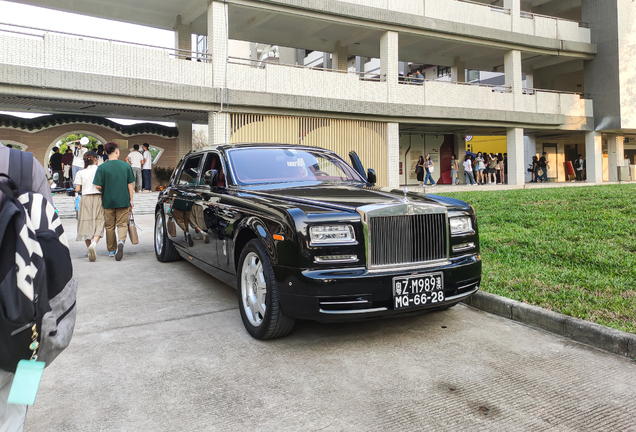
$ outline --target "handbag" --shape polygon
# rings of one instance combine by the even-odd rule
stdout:
[[[138,244],[139,240],[137,230],[135,223],[134,218],[132,211],[129,213],[128,232],[129,236],[132,244]]]
[[[430,166],[429,169],[429,173],[433,173],[435,171],[434,166]]]
[[[174,220],[170,219],[169,219],[167,223],[167,228],[168,234],[172,237],[176,237],[177,233],[176,228],[176,224]]]
[[[418,165],[417,167],[416,165],[415,173],[418,174],[421,172],[422,172],[422,167]]]

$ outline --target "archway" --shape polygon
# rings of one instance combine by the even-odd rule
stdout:
[[[74,130],[65,133],[59,136],[48,146],[46,151],[44,154],[44,160],[48,165],[48,161],[52,152],[53,147],[57,146],[58,142],[70,135],[75,135],[79,134],[91,136],[97,140],[102,144],[104,144],[108,141],[100,135],[94,132],[85,130]]]

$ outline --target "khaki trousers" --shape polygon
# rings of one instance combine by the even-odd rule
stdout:
[[[116,251],[117,247],[117,239],[125,242],[127,235],[128,227],[129,207],[124,208],[104,209],[104,213],[107,248],[109,252]],[[117,227],[117,236],[116,238],[115,231]]]

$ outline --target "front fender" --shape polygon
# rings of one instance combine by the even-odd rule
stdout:
[[[276,248],[276,244],[269,226],[274,225],[270,222],[269,224],[260,218],[255,216],[251,216],[241,221],[235,230],[233,239],[234,249],[235,265],[238,265],[238,259],[245,244],[250,240],[254,238],[258,239],[265,248],[268,254],[270,261],[274,264],[278,263],[278,253]],[[279,224],[274,224],[279,226]]]

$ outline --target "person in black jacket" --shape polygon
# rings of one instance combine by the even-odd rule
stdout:
[[[58,174],[59,178],[60,185],[63,181],[63,177],[62,160],[63,155],[59,151],[59,147],[53,147],[53,153],[50,158],[49,163],[50,168],[53,175]]]

